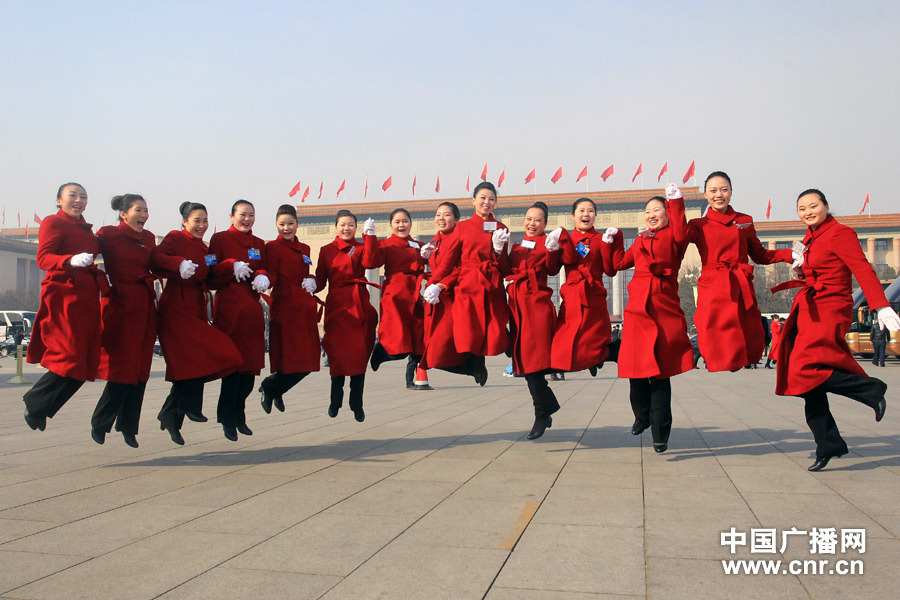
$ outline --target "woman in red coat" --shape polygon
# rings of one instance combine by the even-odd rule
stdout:
[[[453,235],[445,238],[443,251],[446,255],[438,268],[433,272],[425,300],[434,304],[448,288],[456,266],[460,267],[454,290],[455,294],[452,311],[454,331],[453,338],[457,352],[482,357],[499,355],[507,350],[509,339],[507,329],[509,314],[503,282],[503,273],[508,271],[506,245],[510,234],[505,225],[494,218],[493,211],[497,202],[496,188],[489,182],[483,182],[475,188],[473,195],[474,216],[458,224]]]
[[[246,423],[245,403],[254,386],[255,377],[265,367],[265,318],[259,295],[271,286],[266,269],[265,243],[251,232],[256,219],[254,206],[246,200],[238,200],[232,205],[231,216],[232,225],[228,230],[213,235],[210,242],[210,252],[216,256],[218,263],[211,269],[210,287],[215,290],[213,325],[228,335],[244,357],[243,364],[234,372],[223,377],[217,408],[217,422],[222,424],[224,436],[231,441],[237,441],[237,433],[248,436],[254,434]]]
[[[185,416],[196,422],[204,422],[208,420],[202,413],[204,383],[236,369],[243,360],[238,350],[228,337],[209,323],[209,306],[211,299],[206,280],[211,266],[216,265],[217,257],[210,253],[202,238],[208,228],[208,215],[205,207],[200,203],[183,202],[179,209],[183,223],[183,229],[170,232],[152,252],[150,263],[155,273],[167,280],[159,302],[159,338],[167,366],[165,379],[172,382],[171,389],[158,415],[162,430],[168,431],[173,442],[183,446],[184,440],[180,432]]]
[[[391,236],[378,242],[384,262],[384,279],[381,297],[381,313],[378,328],[378,340],[375,344],[370,363],[375,372],[383,362],[408,358],[406,373],[406,389],[433,389],[427,384],[415,384],[415,374],[424,350],[424,304],[419,294],[424,275],[425,260],[421,256],[421,244],[409,237],[412,220],[407,209],[399,208],[392,211],[390,218]]]
[[[106,272],[112,286],[108,295],[101,300],[101,312],[103,329],[101,337],[102,345],[98,378],[108,381],[92,416],[92,439],[102,445],[114,422],[117,430],[121,432],[127,445],[137,448],[136,436],[139,426],[140,415],[146,384],[149,378],[157,329],[156,294],[153,277],[150,272],[150,256],[156,245],[156,236],[144,228],[149,216],[147,205],[141,195],[126,194],[112,198],[111,207],[118,212],[119,225],[102,227],[97,234]]]
[[[816,460],[808,469],[816,472],[825,467],[831,459],[849,452],[829,409],[828,392],[848,397],[873,408],[876,421],[881,421],[886,408],[885,393],[888,387],[881,380],[867,376],[851,353],[845,341],[852,319],[852,276],[856,277],[865,295],[871,310],[876,311],[878,323],[893,331],[900,329],[900,320],[886,299],[877,276],[861,250],[859,240],[853,229],[839,223],[829,214],[827,201],[820,190],[812,189],[803,192],[797,200],[798,216],[809,227],[805,237],[800,278],[775,287],[773,291],[795,287],[800,287],[781,335],[777,350],[777,395],[801,396],[805,401],[806,419],[816,441]]]
[[[776,362],[775,359],[780,338],[780,334],[783,327],[783,323],[780,317],[773,315],[770,327],[771,339],[771,346],[769,350],[766,363],[764,368],[771,369],[770,362]]]
[[[682,194],[675,184],[668,184],[666,193],[669,203],[670,221],[676,241],[680,243],[691,242],[697,246],[701,259],[702,269],[698,284],[697,309],[694,316],[694,323],[697,329],[699,351],[706,361],[709,372],[734,371],[759,362],[765,345],[765,336],[753,284],[753,265],[749,264],[748,258],[761,265],[792,261],[791,249],[766,250],[758,240],[751,216],[735,211],[730,205],[732,193],[731,179],[724,172],[716,171],[707,176],[704,187],[709,208],[703,217],[686,221]]]
[[[27,352],[28,363],[39,363],[48,370],[24,396],[26,422],[31,429],[45,430],[47,418],[52,418],[86,381],[96,379],[100,350],[100,286],[109,287],[106,278],[92,262],[100,250],[90,224],[86,222],[82,214],[87,205],[87,193],[79,183],[65,183],[58,190],[57,199],[58,213],[45,218],[40,225],[37,264],[46,274],[41,287],[40,302]]]
[[[442,286],[433,287],[429,285],[422,293],[425,304],[424,327],[424,340],[425,350],[419,366],[426,369],[436,368],[449,372],[472,376],[476,382],[483,386],[487,379],[487,373],[484,363],[484,358],[458,352],[454,341],[453,306],[455,287],[459,277],[460,268],[457,263],[443,279]],[[440,269],[449,255],[445,250],[451,245],[447,240],[454,234],[461,215],[458,206],[452,202],[443,202],[438,207],[435,214],[435,225],[437,233],[432,240],[421,249],[421,256],[428,261],[432,273]]]
[[[593,376],[606,360],[611,359],[611,327],[607,304],[607,291],[603,284],[603,275],[610,273],[608,250],[601,242],[602,235],[594,229],[596,206],[590,198],[580,198],[573,203],[574,231],[570,234],[564,231],[561,240],[566,280],[560,288],[561,303],[551,354],[551,366],[556,371],[580,371],[588,368]]]
[[[552,338],[555,327],[556,313],[552,298],[552,291],[547,284],[548,275],[556,275],[560,268],[561,252],[559,244],[560,229],[545,235],[548,212],[546,204],[537,201],[526,212],[524,219],[525,236],[522,241],[512,245],[509,254],[510,274],[506,277],[510,314],[511,357],[514,372],[524,376],[533,401],[535,418],[533,426],[527,438],[531,440],[541,437],[546,428],[553,426],[551,415],[560,409],[558,402],[544,376],[550,371]]]
[[[645,206],[644,220],[647,227],[625,252],[621,233],[615,234],[612,261],[613,271],[623,271],[634,267],[634,273],[628,287],[629,299],[625,309],[622,339],[618,355],[618,377],[629,378],[631,404],[635,419],[631,434],[638,435],[650,426],[655,452],[666,452],[672,422],[670,377],[694,369],[692,346],[687,334],[686,321],[679,299],[677,278],[687,244],[675,242],[669,224],[664,197],[653,196]]]
[[[373,219],[368,219],[364,225],[364,244],[356,241],[357,219],[349,210],[339,210],[335,222],[336,238],[320,250],[316,271],[317,291],[328,287],[325,308],[324,336],[322,344],[328,357],[331,381],[329,417],[336,417],[343,401],[345,377],[350,376],[349,404],[358,423],[364,421],[363,396],[365,373],[374,344],[378,315],[370,303],[365,270],[378,267],[382,262]]]
[[[315,296],[316,280],[310,274],[312,264],[309,246],[299,241],[296,236],[298,224],[295,208],[291,205],[281,205],[277,212],[276,221],[279,237],[266,244],[267,269],[272,287],[269,327],[269,353],[271,374],[261,382],[260,389],[262,407],[266,413],[271,413],[273,404],[280,411],[284,411],[283,395],[310,373],[320,369],[320,345],[318,329],[317,300]]]

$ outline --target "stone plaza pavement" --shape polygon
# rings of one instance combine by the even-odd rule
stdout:
[[[24,386],[5,384],[15,370],[12,358],[0,362],[0,597],[21,599],[362,598],[610,600],[617,598],[865,598],[900,598],[900,582],[895,571],[900,552],[900,362],[892,358],[885,369],[864,366],[890,383],[885,421],[876,424],[871,409],[842,398],[831,404],[852,452],[818,473],[808,473],[814,447],[799,399],[774,397],[774,370],[711,374],[699,369],[673,379],[674,426],[667,454],[654,454],[649,432],[632,437],[627,381],[616,379],[616,365],[606,365],[594,379],[584,372],[552,384],[562,406],[546,436],[532,443],[525,439],[533,418],[524,380],[501,377],[505,359],[489,359],[490,380],[482,389],[468,378],[437,372],[430,374],[435,391],[406,391],[401,363],[390,363],[367,375],[365,423],[356,423],[346,406],[335,420],[326,417],[328,372],[313,374],[286,397],[287,412],[265,415],[255,392],[248,400],[249,424],[256,434],[229,443],[214,422],[218,382],[207,386],[204,410],[211,422],[184,424],[185,447],[175,446],[154,418],[167,392],[162,359],[156,359],[144,406],[139,450],[128,448],[114,431],[102,447],[91,441],[89,419],[103,383],[86,384],[42,433],[29,430],[22,419]],[[864,575],[724,574],[722,561],[733,558],[792,560],[863,560]],[[838,547],[835,554],[812,554],[810,535],[790,535],[782,552],[781,535],[792,528],[808,533],[814,528],[865,529],[866,552]],[[776,529],[777,554],[749,548],[751,529]],[[747,546],[722,546],[720,534],[733,528],[746,534]],[[42,370],[28,366],[27,374],[34,382]]]

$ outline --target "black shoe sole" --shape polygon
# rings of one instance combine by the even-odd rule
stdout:
[[[230,441],[235,442],[238,440],[237,432],[234,427],[223,426],[223,433],[225,438]]]
[[[133,435],[123,434],[123,437],[125,444],[133,448],[137,448],[139,447],[138,443],[136,439]]]
[[[204,423],[208,422],[208,418],[202,414],[198,414],[186,412],[183,415],[193,422]]]
[[[105,432],[99,431],[92,428],[91,433],[92,438],[98,445],[103,445],[105,441]]]
[[[364,422],[365,418],[365,413],[361,410],[357,411],[354,411],[354,417],[357,422]]]

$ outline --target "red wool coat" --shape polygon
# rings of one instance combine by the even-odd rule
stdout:
[[[266,244],[266,256],[268,273],[272,286],[269,327],[269,350],[270,368],[271,372],[295,373],[320,371],[320,345],[318,327],[318,306],[315,298],[301,287],[302,280],[310,276],[311,263],[309,246],[295,239],[289,242],[280,237]]]
[[[616,234],[613,246],[612,266],[616,272],[634,267],[634,273],[628,287],[629,299],[624,312],[624,323],[618,362],[618,376],[624,378],[668,378],[693,369],[693,351],[686,329],[686,320],[680,304],[677,277],[687,244],[676,244],[670,227],[666,226],[655,230],[643,231],[625,252],[622,232]]]
[[[609,353],[608,346],[611,340],[611,327],[607,303],[607,291],[603,284],[603,273],[611,274],[610,259],[611,251],[601,241],[601,234],[592,227],[586,232],[574,231],[570,234],[564,230],[559,242],[563,253],[563,263],[566,267],[566,281],[560,288],[561,303],[552,345],[551,364],[553,369],[565,371],[578,371],[594,367],[605,361]]]
[[[751,216],[736,212],[730,205],[724,214],[709,208],[706,216],[686,222],[683,199],[674,199],[667,202],[671,228],[677,243],[691,242],[697,245],[703,268],[698,282],[697,309],[693,318],[698,334],[698,346],[710,372],[721,371],[734,371],[748,365],[758,363],[765,346],[765,336],[753,284],[753,266],[749,264],[748,257],[760,265],[792,261],[790,249],[766,250],[758,239]]]
[[[212,266],[209,280],[210,288],[215,289],[213,325],[227,334],[244,357],[243,363],[236,371],[257,376],[265,366],[265,317],[259,294],[251,286],[253,278],[259,274],[267,275],[265,242],[251,233],[243,233],[231,226],[228,230],[213,235],[210,242],[210,253],[216,256],[217,264]],[[237,261],[242,261],[249,264],[251,271],[250,277],[240,283],[234,278],[233,264]]]
[[[424,303],[420,295],[420,290],[424,275],[425,260],[420,257],[420,243],[414,240],[393,235],[388,238],[380,241],[379,245],[384,262],[384,272],[385,276],[381,297],[381,312],[378,330],[378,340],[389,354],[405,354],[422,355],[424,348]]]
[[[459,222],[453,234],[447,237],[442,250],[446,255],[437,270],[432,273],[431,282],[447,285],[446,281],[458,264],[460,269],[456,285],[452,311],[456,351],[460,353],[468,352],[478,356],[494,356],[506,352],[509,342],[507,327],[509,314],[503,282],[503,273],[509,271],[506,251],[495,253],[492,246],[492,234],[494,230],[508,228],[492,216],[486,220],[474,214],[470,219]]]
[[[552,298],[552,291],[547,284],[547,275],[555,275],[560,271],[562,250],[548,251],[545,246],[546,234],[532,238],[526,235],[522,241],[513,245],[509,254],[510,275],[505,278],[509,283],[506,289],[509,297],[512,360],[514,372],[520,374],[536,373],[550,368],[552,340],[556,322],[556,313]]]
[[[773,320],[770,325],[771,339],[771,344],[769,352],[769,356],[773,358],[777,355],[776,354],[780,338],[780,335],[783,328],[782,324]]]
[[[148,381],[153,357],[153,350],[157,334],[157,323],[156,292],[154,286],[154,277],[150,272],[150,257],[156,245],[155,236],[147,229],[139,233],[123,222],[116,226],[107,226],[100,229],[97,235],[106,273],[112,285],[110,292],[101,301],[102,330],[101,341],[102,345],[98,378],[117,383],[132,384]]]
[[[317,289],[321,290],[328,284],[328,293],[325,303],[324,335],[322,343],[329,360],[330,376],[350,376],[364,374],[374,346],[378,314],[370,302],[365,270],[378,267],[383,261],[378,245],[377,237],[373,235],[364,235],[364,244],[354,240],[346,242],[336,237],[334,241],[321,248],[316,269]]]
[[[834,370],[866,375],[852,355],[844,337],[849,330],[852,319],[852,276],[856,277],[872,310],[889,305],[876,274],[862,252],[855,230],[839,223],[831,215],[814,231],[809,229],[803,241],[806,248],[802,280],[794,280],[776,287],[773,291],[793,287],[802,287],[796,296],[776,349],[777,369],[776,395],[800,396],[824,382]]]
[[[72,267],[69,262],[72,256],[85,252],[98,255],[99,245],[92,231],[92,226],[81,217],[75,220],[61,210],[57,214],[46,217],[40,225],[37,264],[46,274],[41,286],[40,302],[27,351],[27,362],[40,364],[55,374],[81,381],[94,381],[97,373],[100,351],[100,286],[106,283],[105,276],[94,266],[83,268]]]
[[[244,362],[241,354],[228,336],[209,323],[208,304],[211,300],[206,281],[209,270],[207,259],[212,264],[214,260],[205,243],[185,230],[170,232],[152,252],[150,264],[153,271],[168,280],[159,301],[159,315],[158,334],[166,362],[166,381],[176,381],[199,378],[213,379],[234,371]],[[198,265],[195,274],[187,280],[182,279],[179,273],[179,266],[183,260],[189,260]]]
[[[452,367],[462,365],[467,357],[457,352],[453,336],[453,308],[456,284],[458,280],[460,268],[456,264],[443,279],[443,283],[448,289],[440,293],[440,302],[434,305],[426,304],[424,319],[424,337],[425,349],[420,365],[423,369]],[[444,250],[444,243],[453,233],[455,229],[446,234],[439,232],[431,241],[435,248],[429,260],[432,273],[440,269],[448,254]]]

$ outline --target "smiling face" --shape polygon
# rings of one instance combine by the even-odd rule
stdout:
[[[473,199],[473,206],[476,214],[483,219],[490,217],[493,212],[497,202],[497,198],[495,193],[488,189],[480,189]]]
[[[573,217],[576,229],[581,232],[585,232],[591,229],[594,225],[596,214],[595,207],[589,202],[581,202],[576,207],[573,213]]]
[[[524,220],[524,227],[526,235],[530,237],[536,237],[544,234],[546,224],[546,220],[543,211],[535,207],[531,207],[526,213]]]
[[[242,203],[235,207],[232,215],[230,216],[232,223],[236,229],[242,233],[250,233],[255,222],[255,212],[254,207],[249,204]]]
[[[645,206],[644,217],[645,223],[649,228],[654,230],[665,226],[668,224],[668,220],[664,204],[657,200],[652,200]]]
[[[446,206],[439,206],[436,212],[434,222],[438,232],[447,233],[453,230],[457,222],[450,207]]]
[[[393,233],[399,237],[408,239],[411,225],[409,216],[402,212],[397,212],[390,221],[390,226]]]
[[[338,238],[346,242],[348,242],[355,239],[356,235],[357,225],[356,220],[348,216],[341,216],[338,220],[335,226],[335,230]]]
[[[797,207],[798,215],[801,221],[808,226],[814,229],[823,223],[829,214],[827,205],[821,199],[818,194],[810,193],[800,197],[797,202]]]
[[[704,194],[711,208],[719,212],[725,212],[730,204],[732,194],[732,190],[728,180],[722,177],[717,176],[710,179],[706,184],[705,190]]]
[[[276,223],[276,226],[279,233],[280,237],[286,241],[294,241],[298,224],[296,218],[288,214],[283,214],[278,216]]]
[[[88,199],[86,191],[80,186],[76,184],[72,184],[64,187],[57,201],[57,206],[70,217],[77,218],[81,216],[87,205]]]
[[[120,220],[137,232],[142,232],[145,224],[149,217],[149,211],[145,200],[135,200],[130,208],[126,211],[119,211]]]
[[[183,220],[183,225],[186,230],[195,237],[201,240],[208,228],[208,216],[205,210],[198,209],[191,212],[187,219]]]

